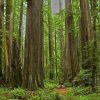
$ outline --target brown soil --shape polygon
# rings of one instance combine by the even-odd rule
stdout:
[[[67,88],[58,88],[60,89],[56,89],[56,92],[60,94],[61,95],[67,95],[65,94],[69,91],[68,90]]]

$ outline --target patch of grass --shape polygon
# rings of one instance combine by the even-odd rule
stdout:
[[[21,88],[16,88],[10,92],[13,94],[13,98],[16,99],[22,99],[20,98],[27,100],[29,96],[25,90]]]
[[[76,87],[78,88],[70,88],[68,93],[66,94],[65,99],[66,100],[66,99],[69,100],[100,100],[100,93],[92,93],[92,91],[90,87],[84,88]]]
[[[49,81],[51,80],[46,80],[44,84],[45,84],[45,87],[43,88],[48,89],[52,89],[56,88],[58,84],[54,81],[53,80]]]
[[[10,99],[12,96],[11,92],[10,94],[11,91],[7,89],[0,88],[0,100],[3,100]]]
[[[28,96],[25,90],[20,88],[17,88],[13,90],[0,88],[0,100],[7,100],[12,99],[26,98],[26,99],[27,100]],[[25,100],[25,99],[24,99],[24,100]]]

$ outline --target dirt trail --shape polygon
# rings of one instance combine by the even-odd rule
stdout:
[[[69,91],[68,90],[67,88],[58,88],[60,89],[56,89],[56,92],[60,94],[61,95],[67,95],[65,94]]]

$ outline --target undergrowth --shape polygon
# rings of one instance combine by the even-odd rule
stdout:
[[[60,95],[62,94],[57,93],[57,91],[55,91],[57,84],[53,82],[49,83],[49,82],[45,84],[45,88],[37,90],[38,91],[30,91],[20,88],[16,88],[12,90],[10,89],[4,88],[0,88],[0,100],[100,100],[100,92],[96,93],[92,93],[91,90],[91,88],[90,87],[84,88],[76,87],[78,88],[70,87],[72,88],[67,88],[68,90],[65,95]]]

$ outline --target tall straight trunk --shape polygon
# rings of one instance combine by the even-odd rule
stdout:
[[[2,44],[3,52],[1,52],[0,50],[1,54],[3,53],[3,57],[2,62],[3,66],[2,69],[3,77],[6,83],[7,78],[7,74],[8,60],[8,53],[7,40],[6,36],[7,34],[6,33],[8,32],[5,32],[5,25],[3,24],[4,25],[2,29],[2,42],[3,40]],[[2,8],[3,10],[2,21],[3,20],[3,16],[5,11],[4,6],[5,8],[4,1],[5,0],[1,0],[3,4]],[[0,13],[1,15],[2,13],[2,12]],[[1,23],[3,22],[1,21],[0,21]],[[1,58],[1,57],[0,56],[0,58]]]
[[[13,56],[14,58],[13,49],[14,48],[13,45],[14,47],[13,42],[13,36],[14,26],[13,22],[14,24],[13,18],[14,20],[13,7],[13,0],[8,0],[10,1],[6,0],[6,24],[7,36],[6,34],[7,38],[8,42],[7,40],[8,52],[8,66],[6,66],[6,71],[7,69],[6,74],[6,82],[10,85],[8,86],[15,87],[17,83],[16,80],[16,78],[15,77],[17,73],[16,72],[16,67],[14,61],[12,60],[14,60]]]
[[[74,23],[73,16],[72,7],[71,0],[67,0],[65,1],[66,7],[66,35],[67,33],[66,37],[67,35],[66,42],[66,46],[65,50],[66,48],[65,55],[65,59],[64,74],[64,81],[68,80],[72,81],[77,74],[78,70],[78,67],[77,54],[76,44],[75,37]]]
[[[13,36],[12,38],[13,30],[13,14],[14,13],[10,12],[10,19],[9,32],[9,55],[8,53],[9,61],[9,75],[8,73],[9,79],[9,85],[13,87],[14,87],[14,82],[13,71],[15,73],[13,69],[15,66],[13,66],[12,61],[13,57],[12,59],[13,54],[12,56],[13,43]]]
[[[16,87],[18,87],[22,85],[22,80],[21,69],[20,56],[20,51],[18,43],[16,39],[13,39],[12,50],[12,61],[11,70],[12,68],[11,75],[12,75],[11,78],[11,82],[12,82],[11,86]]]
[[[6,83],[7,81],[7,77],[8,67],[7,69],[8,65],[8,50],[7,43],[6,32],[3,32],[3,45],[4,55],[3,62],[4,60],[3,65],[4,65],[3,70],[3,76]]]
[[[48,23],[49,37],[49,65],[50,69],[49,78],[52,79],[54,78],[54,70],[53,57],[53,39],[52,26],[52,18],[51,5],[51,0],[48,0],[48,11],[49,9],[48,14]]]
[[[42,80],[40,80],[42,84],[41,85],[42,88],[44,86],[43,81],[44,77],[45,79],[44,68],[44,33],[43,35],[44,30],[43,21],[44,21],[43,16],[43,0],[39,1],[41,2],[40,7],[40,34],[39,39],[40,37],[40,63],[41,67],[39,68],[40,72],[40,79]]]
[[[55,28],[55,60],[56,72],[56,80],[58,77],[58,67],[57,54],[58,54],[57,49],[57,32]]]
[[[92,83],[91,81],[93,92],[95,89],[94,90],[95,85],[95,81],[96,65],[96,61],[94,60],[95,58],[95,51],[96,53],[95,48],[96,44],[95,44],[96,42],[95,38],[96,34],[94,28],[93,29],[93,24],[91,18],[89,5],[89,1],[85,0],[80,0],[81,17],[81,42],[82,58],[82,68],[88,70],[92,70]],[[89,77],[88,80],[89,82]]]
[[[27,3],[27,28],[26,33],[25,48],[26,48],[25,51],[25,61],[23,71],[23,87],[26,88],[30,89],[31,90],[35,89],[39,87],[43,87],[43,65],[42,60],[43,62],[42,47],[44,45],[40,44],[42,43],[42,37],[43,33],[41,29],[41,28],[43,24],[42,19],[41,21],[42,13],[41,15],[42,7],[42,2],[43,4],[42,0],[28,0]]]
[[[21,44],[22,32],[22,26],[23,14],[23,3],[24,5],[23,0],[21,0],[20,9],[20,16],[19,29],[19,39],[18,37],[19,41],[18,39],[19,43],[20,48],[21,48]]]
[[[93,34],[94,38],[93,45],[93,55],[92,53],[93,59],[93,64],[94,66],[92,68],[92,87],[93,91],[95,91],[96,81],[96,76],[97,72],[96,63],[97,59],[96,54],[97,48],[97,44],[96,31],[96,17],[97,5],[96,7],[97,3],[97,0],[90,0],[91,4],[91,10],[93,21],[93,32],[94,30]]]
[[[8,65],[5,65],[6,68],[6,75],[5,75],[5,78],[6,80],[5,81],[8,83],[10,82],[9,78],[10,78],[10,63],[9,62],[10,62],[9,55],[11,56],[9,53],[11,51],[9,49],[12,49],[9,47],[10,46],[10,39],[9,38],[10,37],[10,20],[11,18],[10,17],[11,17],[12,5],[11,3],[12,1],[11,0],[6,0],[6,31],[7,31],[7,35],[6,35],[7,36],[5,40],[8,40],[6,42],[7,43],[7,47],[8,49],[5,50],[9,50],[7,51],[8,54],[7,55],[8,55],[8,58],[7,59],[8,59]],[[5,36],[5,35],[4,35]],[[5,56],[6,56],[6,55]]]
[[[80,1],[81,15],[81,40],[82,48],[81,46],[82,52],[83,64],[83,68],[86,69],[91,68],[91,64],[92,62],[91,58],[92,52],[89,52],[88,46],[91,44],[93,45],[93,48],[91,45],[91,49],[92,51],[94,46],[93,44],[95,40],[94,35],[94,31],[92,23],[91,18],[89,7],[89,2],[85,0],[81,1]]]
[[[18,38],[18,42],[17,39],[15,39],[13,45],[13,49],[16,48],[17,50],[12,51],[16,53],[13,54],[13,58],[15,55],[15,59],[13,61],[13,65],[14,63],[16,68],[16,72],[15,76],[17,76],[15,81],[15,83],[17,79],[17,81],[16,86],[19,87],[17,86],[21,86],[22,82],[22,72],[21,68],[23,63],[23,51],[24,53],[23,46],[23,39],[22,28],[23,24],[22,26],[23,22],[23,12],[24,8],[23,10],[24,3],[24,0],[21,0],[20,5],[19,4],[20,8],[19,11],[20,9],[19,15],[20,13],[19,20],[19,29]]]
[[[60,46],[61,50],[60,55],[61,55],[60,64],[61,68],[60,66],[61,75],[60,73],[59,77],[60,80],[59,80],[61,84],[63,80],[62,81],[63,77],[63,73],[64,61],[64,49],[65,43],[64,45],[64,40],[63,27],[63,23],[62,25],[63,20],[63,16],[62,13],[63,15],[62,10],[62,0],[59,0],[59,11],[60,9],[59,16],[59,27],[60,41]]]
[[[2,77],[2,38],[3,36],[2,37],[3,31],[3,19],[4,7],[4,0],[0,0],[0,77]]]
[[[91,28],[91,21],[89,7],[88,1],[84,0],[81,1],[81,0],[80,1],[80,5],[81,13],[81,43],[82,57],[82,68],[85,69],[92,67],[91,66],[90,56],[91,56],[88,48],[89,44],[89,41],[93,39],[92,38],[91,35],[92,37]]]
[[[6,30],[9,31],[10,29],[9,30],[10,26],[9,28],[10,22],[10,17],[12,9],[12,3],[11,5],[12,1],[10,0],[6,0]]]

